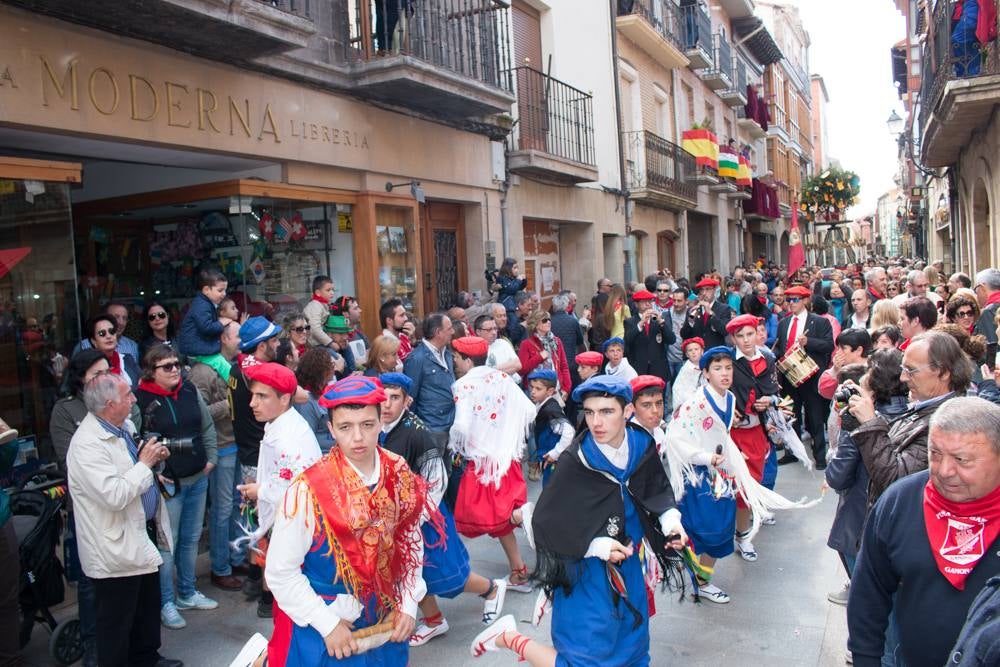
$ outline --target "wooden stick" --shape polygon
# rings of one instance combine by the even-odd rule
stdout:
[[[378,624],[357,630],[351,632],[351,636],[356,640],[361,639],[386,632],[392,632],[394,628],[394,616],[390,615],[386,620]]]

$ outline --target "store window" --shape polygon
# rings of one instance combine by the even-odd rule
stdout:
[[[48,437],[50,413],[58,396],[67,358],[79,337],[79,320],[76,294],[69,184],[36,180],[6,179],[0,177],[0,415],[13,428],[18,430],[22,441],[18,464],[29,465],[38,458],[51,460],[54,454]]]
[[[412,209],[385,205],[376,205],[376,242],[378,257],[378,277],[380,289],[380,303],[393,298],[399,298],[407,310],[412,312],[418,309],[417,296],[417,241],[414,230]]]

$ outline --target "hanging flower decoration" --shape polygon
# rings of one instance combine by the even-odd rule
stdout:
[[[860,179],[854,172],[834,168],[830,168],[812,178],[804,184],[801,195],[800,214],[808,221],[835,221],[841,219],[845,210],[849,207],[857,203],[860,190]]]

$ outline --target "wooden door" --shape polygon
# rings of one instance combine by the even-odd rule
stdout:
[[[546,66],[543,61],[540,31],[540,17],[538,11],[522,2],[514,2],[512,9],[512,19],[514,39],[514,59],[515,67],[527,66],[532,69],[518,69],[516,80],[518,107],[518,149],[523,150],[546,150],[546,140],[548,120],[547,86],[545,78],[538,73],[545,71]]]
[[[466,263],[463,217],[464,211],[462,205],[439,202],[431,202],[421,207],[424,287],[426,313],[447,309],[455,305],[458,291],[467,289],[468,282]]]
[[[524,247],[524,268],[528,283],[528,289],[539,293],[543,308],[548,308],[551,303],[551,298],[561,291],[561,277],[559,231],[558,225],[546,221],[525,219],[523,223]]]

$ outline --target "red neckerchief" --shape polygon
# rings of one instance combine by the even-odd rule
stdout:
[[[398,332],[397,334],[400,344],[397,355],[400,361],[404,361],[412,351],[412,344],[408,336],[402,332]]]
[[[308,347],[304,344],[300,345],[296,345],[296,350],[300,358],[304,355]]]
[[[422,536],[417,529],[425,506],[442,536],[440,513],[428,503],[426,483],[411,471],[403,458],[378,447],[376,465],[380,466],[379,480],[373,489],[368,488],[338,447],[333,447],[328,454],[304,472],[319,518],[314,536],[314,549],[325,537],[337,567],[337,577],[343,581],[349,593],[365,605],[374,599],[380,614],[399,607],[404,586],[412,582],[421,561],[418,555]]]
[[[906,338],[899,346],[900,351],[905,351],[909,346],[911,342],[911,338]]]
[[[176,401],[178,397],[183,381],[179,381],[176,387],[172,390],[168,390],[151,381],[143,379],[138,384],[138,389],[159,396],[169,397]]]
[[[122,373],[121,356],[114,349],[109,355],[105,355],[109,363],[109,372],[116,375],[121,375]]]
[[[869,294],[873,297],[873,301],[884,299],[885,295],[880,293],[872,287],[869,286],[868,289]]]
[[[1000,485],[981,499],[963,503],[957,503],[946,499],[936,490],[930,478],[925,486],[923,508],[924,522],[932,553],[939,571],[957,590],[964,590],[966,579],[1000,534]]]
[[[323,297],[316,294],[313,294],[312,299],[325,305],[329,308],[329,300]]]
[[[992,293],[988,297],[986,303],[987,306],[998,303],[1000,303],[1000,291]]]

